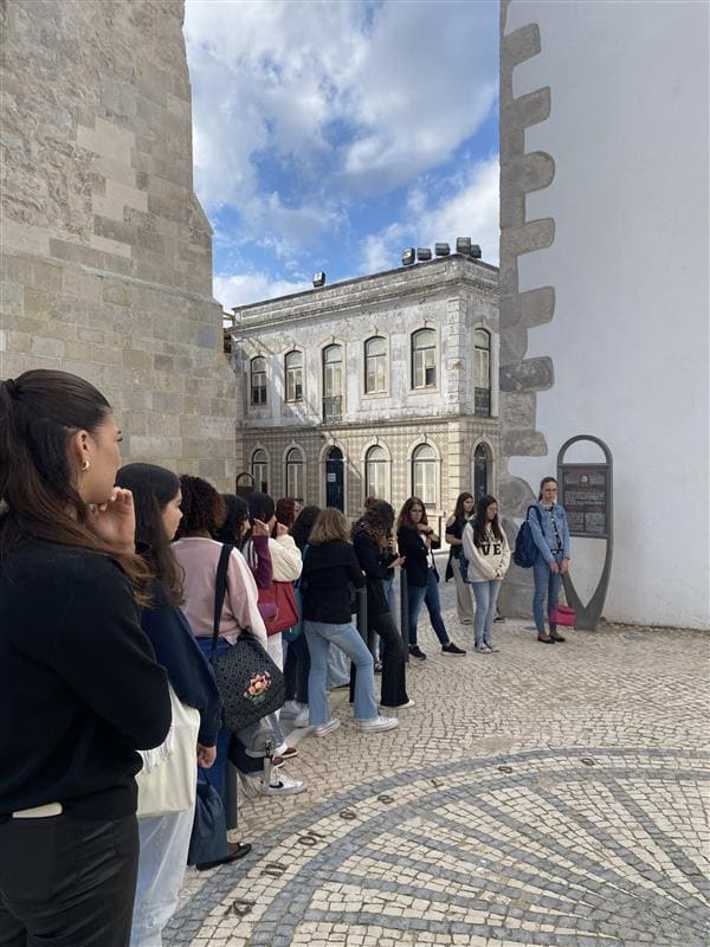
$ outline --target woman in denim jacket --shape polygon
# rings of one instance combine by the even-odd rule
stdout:
[[[550,476],[541,481],[538,503],[528,512],[528,522],[539,554],[533,568],[535,588],[533,602],[533,612],[538,634],[538,641],[548,644],[562,642],[566,639],[557,633],[556,625],[552,618],[557,606],[562,575],[568,573],[570,560],[570,534],[565,510],[557,501],[557,481]],[[550,631],[546,634],[544,613],[546,596]]]

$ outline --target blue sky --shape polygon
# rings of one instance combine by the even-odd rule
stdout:
[[[427,246],[469,235],[482,246],[484,260],[498,262],[498,0],[324,0],[186,0],[185,31],[192,84],[196,190],[214,228],[215,297],[227,308],[309,288],[313,273],[324,269],[330,282],[398,266],[403,247]]]

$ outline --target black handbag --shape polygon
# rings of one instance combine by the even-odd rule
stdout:
[[[242,630],[236,643],[220,654],[216,653],[222,611],[227,588],[227,571],[233,546],[225,544],[222,549],[217,571],[211,661],[223,706],[224,725],[230,730],[236,733],[255,723],[261,718],[277,711],[285,702],[285,680],[283,674],[257,639],[248,630]]]
[[[196,799],[193,826],[187,860],[188,865],[199,865],[217,861],[227,856],[229,852],[227,837],[226,817],[222,800],[216,789],[207,781],[198,781],[196,789]]]

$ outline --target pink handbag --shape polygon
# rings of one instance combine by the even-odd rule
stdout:
[[[562,605],[558,605],[556,609],[550,614],[550,623],[559,625],[573,627],[576,625],[576,616],[574,610],[568,606]]]

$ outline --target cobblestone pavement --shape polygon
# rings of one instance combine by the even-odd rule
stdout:
[[[710,834],[708,823],[710,755],[707,751],[710,636],[688,631],[608,628],[595,633],[569,632],[565,645],[540,646],[527,621],[494,625],[498,655],[443,656],[428,629],[421,637],[429,659],[409,666],[408,688],[417,706],[400,714],[400,730],[366,737],[354,729],[344,691],[334,692],[334,709],[345,725],[324,739],[304,738],[288,773],[306,781],[308,791],[300,796],[243,803],[239,836],[254,843],[254,853],[242,862],[202,874],[189,871],[182,903],[166,934],[165,944],[217,947],[460,945],[608,947],[702,947],[710,943]],[[466,647],[472,632],[456,625],[451,585],[443,594],[451,637]]]

